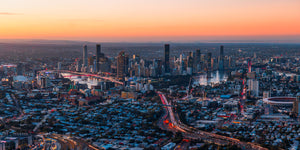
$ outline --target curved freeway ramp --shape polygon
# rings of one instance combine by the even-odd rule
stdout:
[[[192,127],[190,127],[186,125],[181,122],[178,116],[178,114],[174,113],[171,107],[167,107],[170,106],[170,105],[165,96],[165,95],[160,92],[158,92],[159,95],[163,104],[166,105],[165,107],[168,113],[169,113],[168,118],[173,125],[174,129],[175,129],[178,131],[183,133],[183,135],[189,138],[194,139],[201,139],[205,141],[222,145],[223,144],[232,144],[236,145],[241,148],[247,150],[268,150],[254,143],[247,142],[243,142],[238,139],[228,137],[212,133],[199,130],[196,129]]]

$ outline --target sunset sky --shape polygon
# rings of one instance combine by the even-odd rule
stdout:
[[[2,0],[0,4],[0,39],[34,39],[79,40],[117,42],[125,41],[135,42],[150,41],[148,42],[167,41],[190,41],[213,40],[263,40],[300,41],[300,0],[53,0],[49,1],[43,0]]]

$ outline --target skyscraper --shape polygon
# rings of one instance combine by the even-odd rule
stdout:
[[[96,65],[95,69],[96,67],[96,72],[100,72],[99,71],[100,65],[99,67],[100,63],[101,51],[101,46],[102,45],[98,44],[96,46]]]
[[[220,51],[219,64],[219,69],[220,71],[224,71],[224,47],[222,44],[220,47]]]
[[[220,55],[223,60],[224,54],[224,46],[222,44],[220,47]]]
[[[58,65],[57,70],[61,70],[61,64],[63,63],[59,62],[58,61]]]
[[[201,66],[201,51],[202,50],[198,49],[196,51],[196,56],[194,60],[195,66],[195,72],[199,72],[201,69],[200,70]]]
[[[259,81],[254,79],[249,79],[248,82],[248,88],[251,94],[250,95],[257,97],[259,96]]]
[[[201,55],[201,51],[202,50],[198,49],[196,51],[196,59],[194,60],[198,60],[195,62],[200,63]]]
[[[18,63],[17,68],[16,66],[16,71],[17,75],[23,75],[25,71],[25,65],[22,63]]]
[[[165,44],[165,61],[164,65],[165,69],[165,73],[170,73],[170,61],[169,63],[170,59],[169,61],[170,49],[170,45],[169,44]]]
[[[207,71],[210,72],[212,71],[212,53],[210,52],[208,53],[207,54]]]
[[[193,57],[193,52],[189,52],[189,56],[187,58],[187,72],[190,76],[193,72],[193,60],[194,62]]]
[[[81,60],[77,60],[76,63],[76,71],[79,72],[81,71],[81,64],[82,64]]]
[[[117,59],[117,78],[122,81],[123,81],[125,76],[126,70],[126,56],[124,51],[121,51],[118,56]]]
[[[84,45],[83,50],[83,67],[87,67],[88,65],[88,58],[87,49],[87,45]]]
[[[251,73],[252,71],[252,64],[251,59],[248,59],[248,73]]]

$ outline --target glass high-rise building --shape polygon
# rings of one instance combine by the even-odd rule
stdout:
[[[199,49],[196,50],[196,55],[194,61],[194,66],[195,72],[199,72],[201,69],[200,70],[201,66],[201,50]]]
[[[219,69],[220,71],[224,71],[224,47],[222,44],[220,47],[220,51],[219,64]]]
[[[87,45],[84,45],[83,48],[83,67],[87,67],[88,65],[88,56],[87,49]]]
[[[212,53],[210,52],[208,53],[207,54],[207,71],[210,72],[212,71]]]
[[[164,65],[165,69],[165,73],[170,73],[170,58],[169,60],[170,54],[170,45],[169,44],[165,44],[165,61]]]
[[[99,67],[100,63],[101,51],[101,46],[102,45],[98,44],[96,46],[96,65],[95,69],[96,67],[96,72],[100,72],[99,71],[100,65]]]
[[[118,56],[117,59],[117,77],[119,80],[124,81],[124,79],[128,69],[128,56],[124,54],[126,53],[123,51],[121,51]]]

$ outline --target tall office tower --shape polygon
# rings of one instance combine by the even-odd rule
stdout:
[[[222,44],[220,47],[220,55],[223,60],[224,57],[224,46]]]
[[[198,49],[196,51],[196,58],[194,59],[196,68],[196,70],[194,71],[199,72],[201,69],[200,70],[201,66],[201,51],[202,50]]]
[[[129,56],[127,53],[125,56],[125,75],[128,75],[129,71],[128,72],[129,68]]]
[[[101,51],[101,46],[102,45],[98,44],[96,46],[96,64],[95,68],[96,70],[94,71],[99,72],[99,70],[100,66],[99,68],[100,63]]]
[[[141,59],[139,64],[140,70],[140,74],[141,76],[145,76],[145,70],[146,72],[145,68],[146,70],[145,64],[145,60],[143,59]]]
[[[155,67],[154,66],[150,64],[149,68],[150,72],[150,76],[153,77],[157,76],[156,75]]]
[[[187,65],[187,72],[190,76],[193,72],[193,52],[189,52],[189,56],[187,58],[187,62],[188,60]]]
[[[201,57],[201,51],[202,50],[198,49],[196,51],[196,59],[195,59],[197,63],[200,63]]]
[[[163,69],[162,71],[163,61],[160,59],[156,59],[155,61],[157,65],[156,70],[156,74],[158,75],[162,75]]]
[[[229,69],[231,69],[232,64],[232,60],[231,56],[228,56],[228,59],[226,67]]]
[[[210,52],[208,53],[207,54],[207,72],[211,72],[212,70],[212,63],[211,65],[212,61],[212,53]]]
[[[61,70],[61,64],[63,63],[59,62],[58,61],[58,65],[57,70]]]
[[[48,87],[47,84],[48,86],[48,81],[47,77],[41,77],[41,79],[40,84],[41,88],[47,88]]]
[[[179,63],[179,74],[183,74],[184,69],[184,65],[183,56],[184,58],[183,54],[180,54]]]
[[[250,95],[257,97],[259,96],[259,81],[254,79],[249,79],[248,82],[248,88],[251,94]]]
[[[118,56],[117,59],[117,78],[122,81],[124,81],[126,66],[126,61],[125,63],[126,59],[125,52],[123,51],[121,51]]]
[[[165,73],[170,73],[170,62],[169,58],[170,52],[170,45],[169,44],[165,44],[165,61],[164,65],[165,69]]]
[[[97,62],[95,58],[93,64],[93,70],[92,68],[93,71],[91,72],[96,73],[98,72],[97,69],[98,71],[97,66]]]
[[[102,61],[100,58],[99,71],[102,72],[110,72],[111,70],[111,65],[110,67],[111,63],[111,62],[107,57],[103,57]]]
[[[252,72],[252,64],[251,59],[248,59],[248,73]]]
[[[87,67],[88,65],[88,58],[87,49],[87,45],[84,45],[83,50],[83,66],[81,67]]]
[[[220,71],[224,71],[224,47],[222,44],[220,47],[220,51],[219,64],[219,69]]]
[[[25,65],[22,63],[18,63],[17,68],[16,66],[16,71],[17,75],[23,75],[25,70]]]
[[[76,62],[76,71],[79,72],[81,71],[81,63],[78,59]]]

